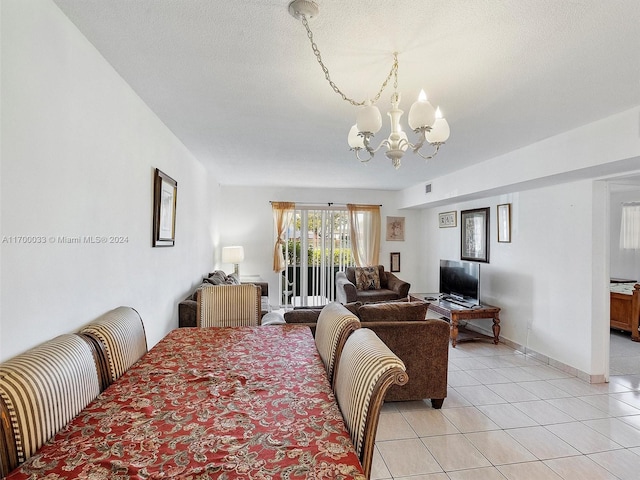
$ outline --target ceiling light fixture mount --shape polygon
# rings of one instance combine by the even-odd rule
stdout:
[[[410,143],[400,124],[400,118],[404,112],[399,107],[401,95],[397,90],[398,80],[398,52],[393,52],[394,62],[388,75],[374,98],[359,102],[347,97],[331,79],[329,71],[322,60],[320,52],[313,38],[313,34],[307,21],[319,14],[319,8],[315,2],[307,0],[293,0],[288,7],[290,14],[301,21],[305,28],[315,56],[325,75],[327,81],[335,92],[352,105],[360,107],[357,117],[356,124],[352,126],[348,136],[348,144],[362,163],[368,162],[382,146],[386,148],[385,154],[392,162],[393,166],[397,169],[401,166],[401,160],[406,150],[411,148],[413,152],[426,160],[433,158],[448,138],[450,133],[448,122],[443,118],[439,108],[435,109],[428,101],[425,92],[421,91],[419,98],[410,108],[408,119],[409,126],[419,136],[416,144]],[[376,149],[369,144],[374,135],[380,130],[382,123],[380,111],[375,105],[392,77],[394,90],[391,96],[391,108],[388,113],[391,124],[391,133]],[[426,143],[435,148],[428,156],[420,152]],[[362,159],[359,153],[365,149],[368,156]]]

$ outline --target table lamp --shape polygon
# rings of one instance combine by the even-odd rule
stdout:
[[[244,250],[242,246],[228,246],[222,248],[222,263],[230,263],[234,265],[234,274],[239,277],[239,266],[238,264],[244,260]]]

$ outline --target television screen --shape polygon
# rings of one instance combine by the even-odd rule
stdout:
[[[455,302],[460,302],[464,305],[476,305],[480,303],[480,265],[477,263],[461,261],[447,260],[440,260],[440,291],[444,299]]]

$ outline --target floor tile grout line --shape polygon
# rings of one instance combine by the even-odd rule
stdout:
[[[640,380],[640,373],[624,373],[620,375],[611,375],[610,384],[616,387],[605,389],[590,388],[588,382],[542,362],[529,361],[519,364],[517,358],[527,357],[521,351],[504,355],[504,350],[491,354],[486,348],[474,349],[457,357],[450,355],[454,366],[456,357],[462,361],[460,370],[449,370],[460,372],[460,376],[465,373],[469,376],[465,381],[474,381],[472,385],[463,384],[454,386],[448,385],[450,390],[460,403],[452,407],[447,405],[447,400],[439,412],[459,433],[449,432],[431,435],[419,435],[417,430],[407,417],[406,412],[422,410],[419,405],[406,409],[394,407],[393,412],[401,412],[401,417],[411,427],[411,431],[421,442],[448,478],[447,474],[439,460],[427,446],[424,439],[441,436],[454,435],[461,435],[469,442],[468,435],[473,432],[461,431],[457,424],[451,423],[444,411],[470,407],[494,423],[496,423],[478,407],[487,407],[505,405],[513,405],[522,415],[522,421],[526,423],[531,422],[531,427],[541,427],[559,440],[576,449],[576,447],[559,436],[548,427],[571,423],[580,424],[619,448],[608,448],[598,452],[564,456],[556,458],[587,458],[592,462],[613,475],[611,471],[590,457],[590,455],[607,454],[614,452],[628,452],[640,458],[640,447],[627,447],[616,442],[610,432],[602,433],[595,428],[596,424],[587,424],[599,420],[608,421],[619,420],[635,431],[640,429],[639,424],[622,420],[627,417],[640,416],[640,409],[637,402],[627,394],[637,393],[640,389],[634,387]],[[506,391],[514,385],[531,393],[537,400],[506,399],[496,391],[496,397],[502,398],[505,402],[495,403],[491,401],[485,404],[478,404],[472,394],[474,388],[463,389],[467,396],[456,389],[463,387],[474,387],[481,391],[483,386],[493,392],[491,385],[503,385]],[[543,402],[572,420],[547,422],[534,419],[517,406],[529,401]],[[558,410],[551,401],[560,401],[565,400],[575,402],[576,399],[597,415],[603,414],[590,419],[589,414],[575,416],[563,410]],[[523,386],[532,382],[543,382],[566,393],[567,397],[551,398],[542,398],[534,391],[530,391]],[[503,431],[533,457],[539,458],[522,443],[508,433],[518,428],[526,428],[530,426],[508,426],[504,428],[496,424],[497,429],[481,430],[491,432]],[[500,369],[511,374],[513,378],[507,378],[502,382],[497,382],[490,379],[489,370],[500,375]],[[474,363],[491,357],[495,359],[487,361],[495,366],[486,365],[486,368],[467,368]],[[504,478],[497,465],[480,453],[482,457]],[[518,369],[527,374],[527,378],[523,380],[516,380]],[[547,464],[547,460],[536,460],[562,477],[560,473]],[[387,461],[382,457],[384,464],[392,478],[394,478]],[[584,397],[597,397],[603,397],[592,402],[586,401]],[[553,370],[559,370],[558,376],[551,376]],[[544,367],[541,371],[530,367]],[[472,373],[483,371],[476,377]],[[514,462],[509,464],[528,463],[532,462]],[[426,401],[424,408],[431,408]],[[377,454],[381,456],[380,450],[376,448]],[[613,400],[619,403],[608,404]],[[393,438],[385,441],[393,442]],[[510,359],[511,363],[504,364]]]

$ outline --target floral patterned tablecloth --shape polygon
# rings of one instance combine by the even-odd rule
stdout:
[[[335,479],[364,478],[361,467],[330,386],[310,330],[304,326],[286,325],[282,326],[198,329],[182,328],[171,332],[32,457],[7,477],[12,480],[24,478],[69,479],[150,479],[173,478],[187,479],[230,478],[262,479],[291,478]]]

